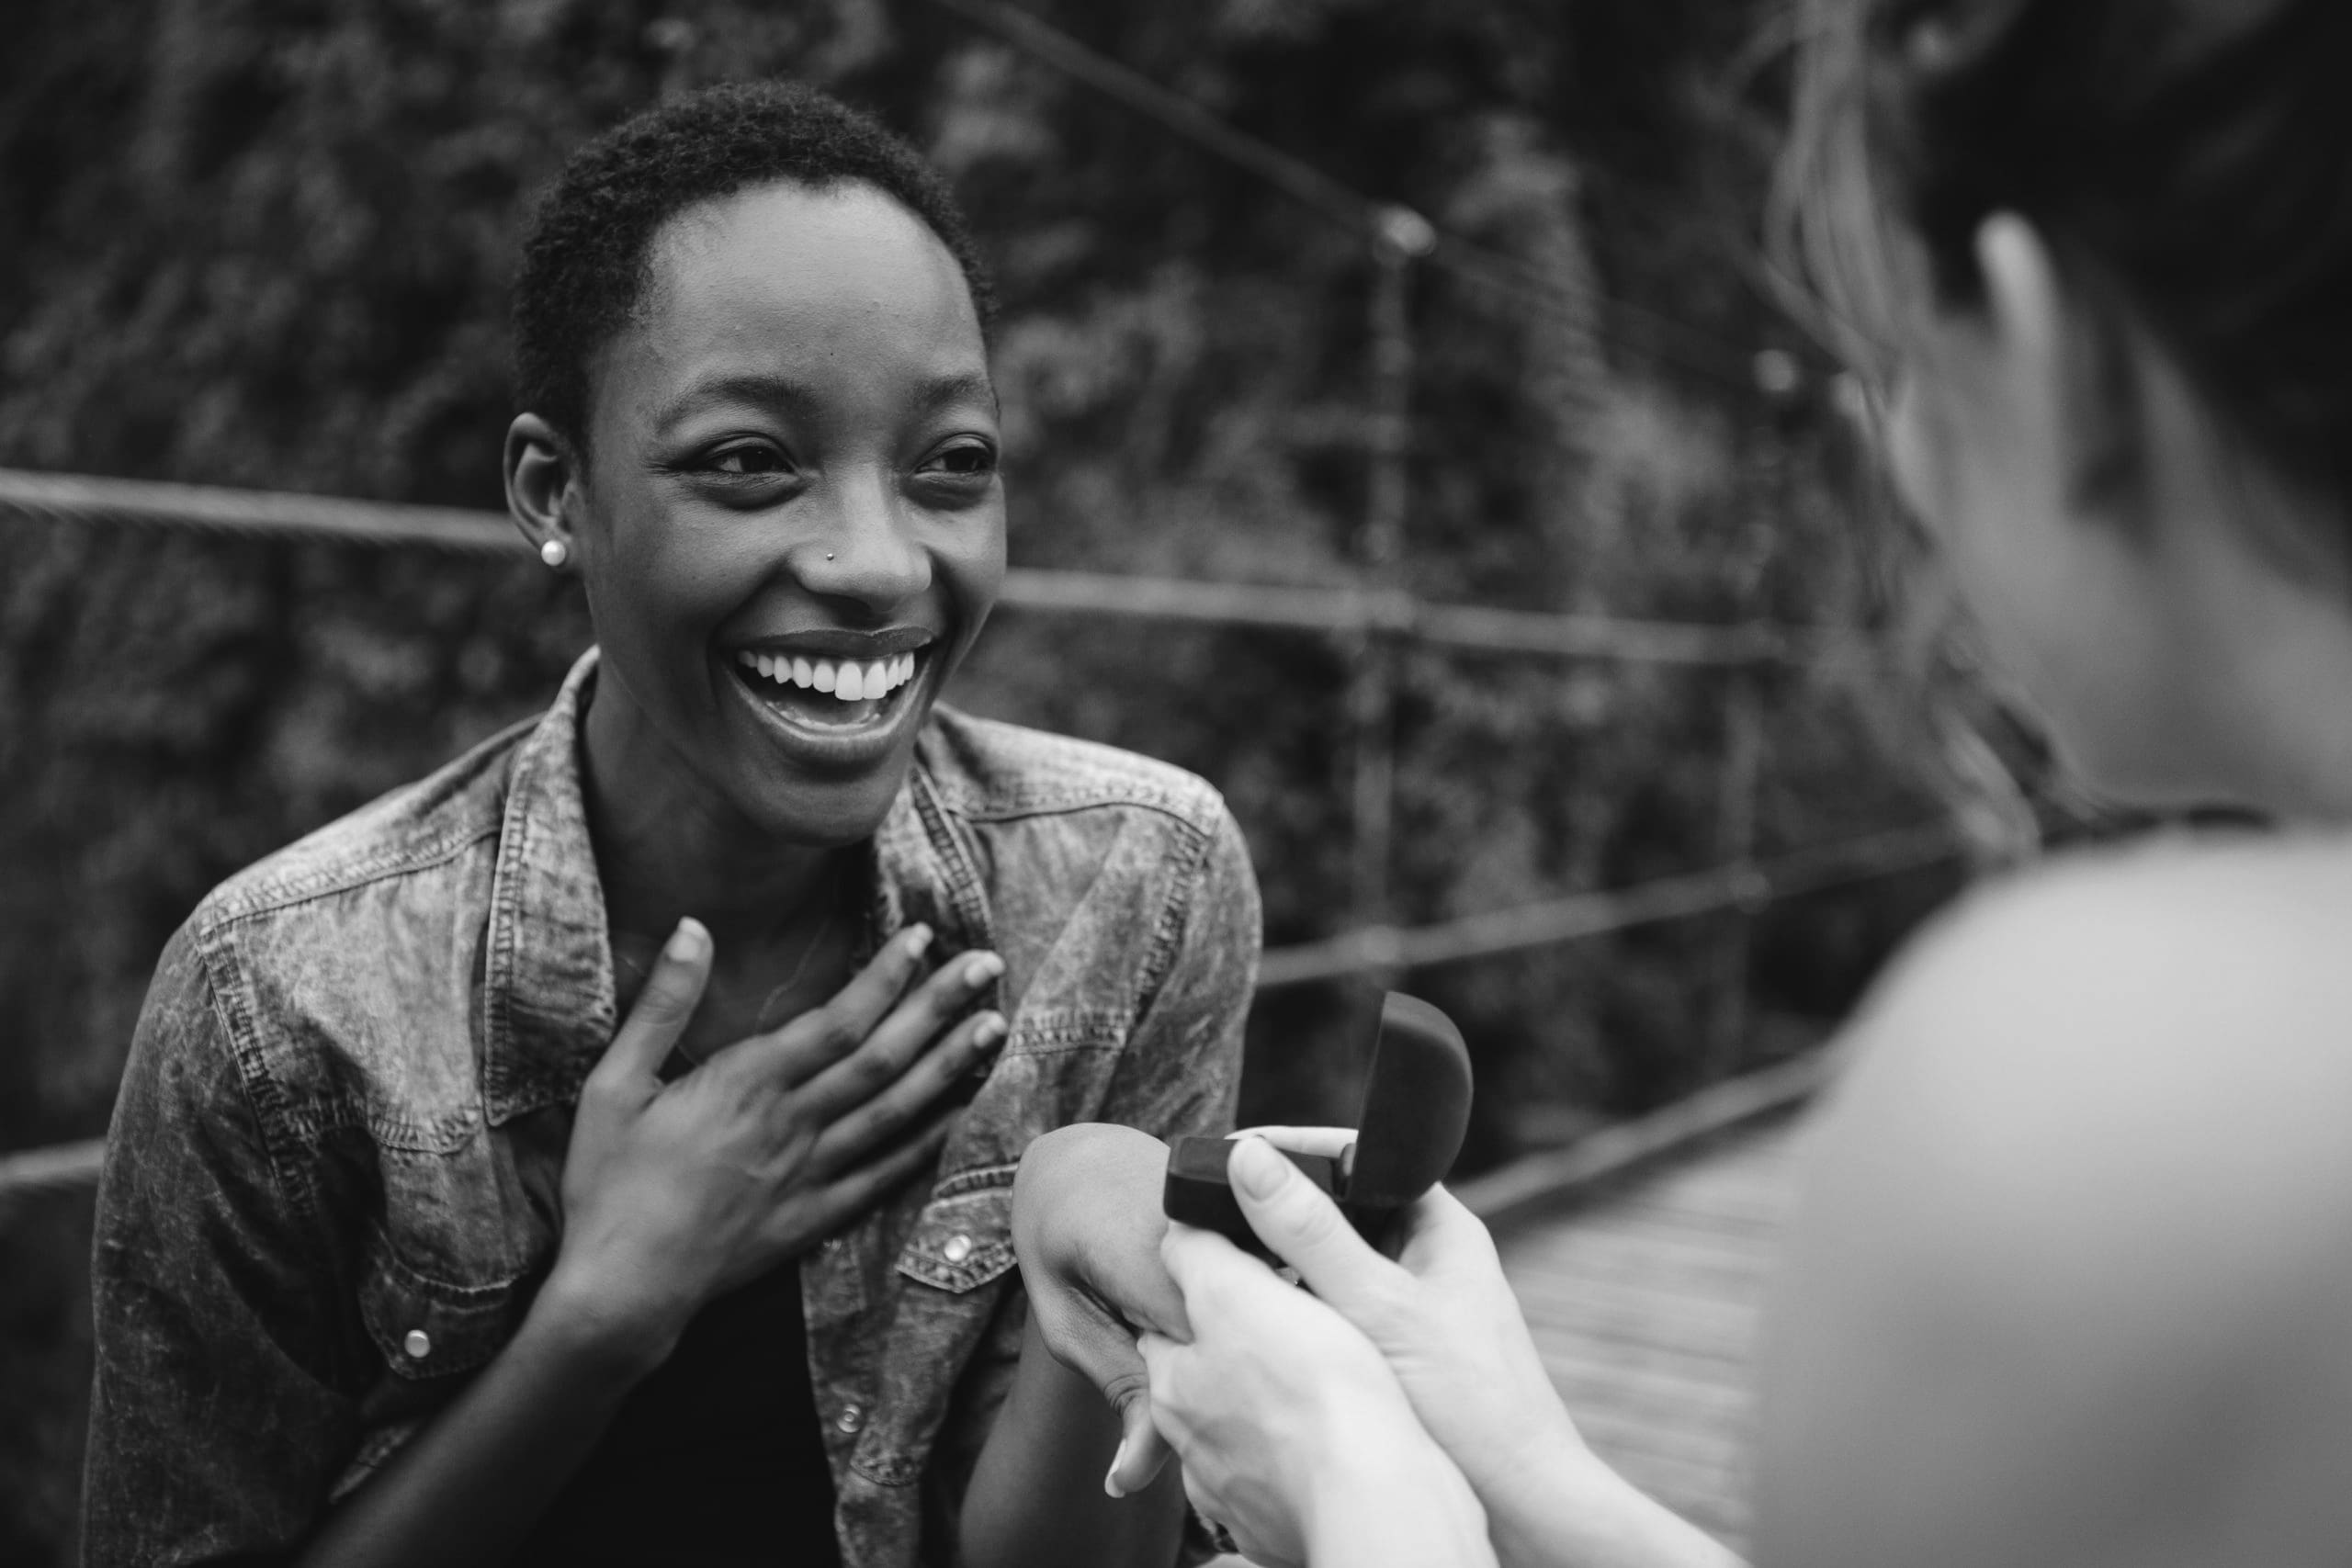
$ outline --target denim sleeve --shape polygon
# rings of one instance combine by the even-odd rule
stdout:
[[[1169,959],[1115,1068],[1099,1120],[1133,1126],[1170,1141],[1180,1136],[1220,1134],[1231,1130],[1238,1095],[1244,1031],[1255,987],[1261,939],[1261,898],[1247,847],[1237,822],[1221,807],[1187,896],[1172,905],[1164,942]]]
[[[315,1523],[356,1431],[356,1403],[335,1385],[336,1326],[346,1312],[339,1248],[318,1222],[312,1175],[292,1149],[274,1142],[256,1111],[256,1066],[236,1038],[197,942],[185,928],[166,948],[146,999],[113,1118],[98,1198],[94,1259],[96,1366],[84,1495],[83,1561],[92,1568],[275,1558],[295,1550]]]
[[[1161,976],[1127,1041],[1097,1120],[1131,1125],[1168,1140],[1189,1134],[1216,1134],[1230,1131],[1238,1097],[1244,1030],[1255,985],[1261,938],[1261,899],[1246,844],[1229,813],[1220,810],[1204,853],[1170,901],[1160,938]],[[1019,1359],[1028,1303],[1017,1290],[1009,1296],[962,1378],[933,1461],[935,1516],[949,1531],[997,1411],[1009,1393]],[[1216,1554],[1195,1521],[1189,1521],[1179,1562],[1193,1565]]]

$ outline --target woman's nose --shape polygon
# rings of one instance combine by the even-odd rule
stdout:
[[[852,600],[871,612],[883,615],[922,593],[931,583],[931,558],[915,536],[910,517],[887,476],[855,475],[841,483],[817,536],[793,550],[794,573],[807,590],[823,597]]]

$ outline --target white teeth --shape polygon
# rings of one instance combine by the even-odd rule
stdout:
[[[917,659],[911,652],[865,663],[739,650],[737,661],[768,680],[833,694],[842,701],[877,700],[913,679]]]

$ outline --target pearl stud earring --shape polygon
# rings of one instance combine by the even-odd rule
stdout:
[[[568,560],[569,553],[568,546],[561,539],[550,538],[543,543],[539,550],[539,556],[545,565],[551,569],[561,569]]]

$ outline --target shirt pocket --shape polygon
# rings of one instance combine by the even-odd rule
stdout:
[[[394,1377],[413,1382],[472,1371],[488,1362],[510,1340],[533,1294],[523,1275],[474,1284],[454,1283],[431,1277],[408,1266],[379,1236],[370,1247],[359,1294],[360,1314],[368,1335]]]
[[[940,1181],[917,1218],[897,1261],[898,1271],[910,1280],[957,1294],[966,1294],[1000,1278],[1016,1262],[1011,1234],[1012,1183],[1017,1165],[1007,1163],[961,1171]]]

